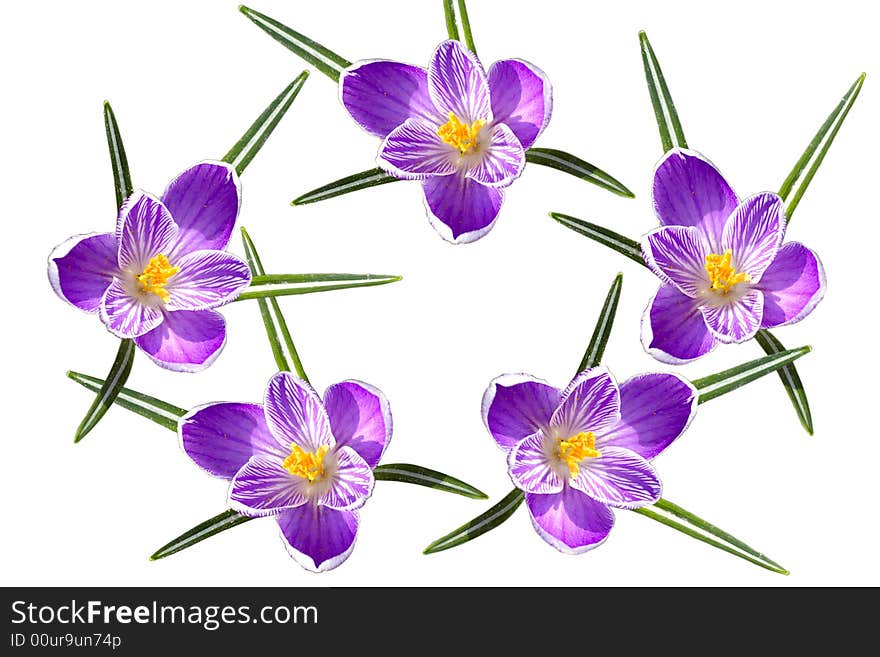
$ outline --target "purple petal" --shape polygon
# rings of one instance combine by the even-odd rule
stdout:
[[[550,418],[561,400],[561,391],[542,380],[526,374],[505,374],[494,379],[485,391],[482,402],[482,413],[484,424],[500,447],[508,451],[521,440],[549,426]]]
[[[494,187],[504,187],[512,183],[522,172],[525,162],[525,152],[519,140],[509,127],[503,124],[495,124],[487,136],[488,145],[481,146],[478,154],[474,156],[475,164],[468,169],[467,175],[482,184]]]
[[[698,302],[683,294],[673,285],[662,285],[647,306],[642,319],[642,343],[646,351],[653,357],[662,362],[675,365],[690,362],[712,351],[718,342],[709,330],[698,307]]]
[[[773,262],[765,271],[757,287],[763,292],[764,300],[762,327],[767,328],[795,323],[807,316],[823,298],[826,286],[825,274],[821,262],[814,252],[796,241],[784,245],[780,248]]]
[[[564,479],[559,473],[545,447],[545,435],[540,432],[519,442],[509,453],[508,459],[509,473],[514,485],[528,493],[534,493],[547,494],[562,491],[564,484]]]
[[[124,339],[133,338],[144,335],[158,326],[163,322],[163,313],[159,305],[152,303],[152,300],[141,296],[135,288],[138,284],[133,279],[126,284],[115,278],[105,292],[99,308],[100,318],[107,328],[116,336]]]
[[[710,246],[717,252],[725,223],[738,205],[737,197],[713,164],[697,152],[683,149],[672,149],[658,164],[654,174],[653,197],[655,211],[661,224],[698,227],[709,239]]]
[[[661,484],[652,466],[646,459],[631,451],[621,447],[608,446],[602,448],[600,458],[586,458],[580,465],[578,477],[571,479],[571,486],[585,493],[598,502],[615,507],[631,509],[656,502],[661,496]]]
[[[620,418],[620,399],[618,387],[608,370],[600,367],[586,370],[578,374],[563,393],[561,403],[551,418],[551,426],[559,428],[566,435],[561,438],[566,438],[582,432],[593,432],[597,434],[617,423]]]
[[[784,237],[786,223],[784,216],[783,202],[779,196],[773,193],[765,192],[748,198],[740,204],[725,226],[722,238],[722,249],[730,249],[732,253],[732,263],[736,269],[749,275],[753,284],[757,283],[766,269],[773,261]]]
[[[136,339],[136,343],[152,360],[165,369],[181,372],[197,372],[205,369],[213,363],[221,352],[226,340],[225,321],[222,315],[212,310],[196,311],[181,311],[165,312],[165,318],[161,325]]]
[[[321,505],[341,510],[351,510],[363,506],[372,491],[374,480],[372,469],[368,463],[353,449],[349,447],[338,448],[334,451],[332,466],[325,461],[325,468],[332,472],[331,481],[327,489],[316,498]],[[319,486],[319,481],[314,484]]]
[[[392,435],[392,418],[388,401],[380,390],[366,383],[350,380],[330,386],[324,393],[324,403],[333,435],[336,440],[337,448],[348,446],[359,454],[370,467],[376,467]]]
[[[491,96],[491,105],[495,123],[505,123],[513,131],[525,150],[531,147],[549,122],[552,110],[552,88],[546,75],[537,67],[523,60],[511,59],[496,62],[489,69],[488,80]]]
[[[705,266],[710,247],[702,233],[697,228],[678,226],[660,227],[646,235],[642,242],[643,255],[647,265],[667,284],[671,284],[690,297],[697,297],[709,287],[709,280]]]
[[[179,434],[182,447],[188,456],[200,467],[212,475],[231,480],[253,455],[271,456],[284,459],[289,451],[284,449],[269,432],[262,406],[258,404],[236,403],[212,403],[194,408],[179,423]]]
[[[247,264],[237,257],[224,251],[210,250],[202,250],[188,253],[173,263],[180,270],[170,278],[166,287],[170,297],[165,307],[170,310],[204,310],[220,306],[233,300],[251,283],[251,273]]]
[[[685,431],[696,413],[698,401],[698,392],[689,381],[675,374],[651,373],[632,377],[620,385],[621,421],[603,435],[597,437],[596,448],[602,451],[606,446],[623,447],[647,459],[653,459]]]
[[[526,502],[534,528],[543,539],[558,550],[566,553],[577,554],[585,552],[599,546],[608,536],[614,523],[614,514],[608,507],[597,502],[576,489],[566,486],[562,492],[548,495],[526,494]]]
[[[348,558],[354,547],[359,521],[357,511],[341,511],[311,504],[284,511],[276,517],[289,554],[299,564],[310,571],[319,572],[330,570],[338,566]]]
[[[195,165],[182,173],[170,183],[163,196],[163,200],[179,229],[177,239],[169,258],[177,258],[193,251],[206,249],[221,250],[227,246],[238,215],[241,202],[241,190],[238,176],[233,166],[222,162],[206,161]]]
[[[431,99],[443,118],[451,112],[465,124],[478,120],[489,122],[493,119],[490,101],[489,85],[486,74],[477,58],[458,41],[450,39],[440,44],[434,53],[428,69],[428,88]]]
[[[757,289],[752,289],[743,295],[714,306],[709,305],[699,308],[707,327],[718,341],[726,343],[739,343],[752,338],[760,327],[763,315],[764,297],[762,292]]]
[[[53,250],[48,259],[48,274],[51,285],[58,296],[72,305],[86,312],[93,313],[98,311],[102,298],[118,272],[117,259],[117,243],[114,233],[79,235],[70,238]]]
[[[230,485],[229,500],[231,508],[240,513],[252,517],[274,515],[286,509],[302,506],[309,501],[311,484],[308,479],[291,474],[284,468],[282,459],[263,455],[253,455],[235,475]]]
[[[440,139],[435,126],[419,119],[407,119],[404,123],[390,132],[381,146],[377,162],[380,167],[397,178],[422,180],[431,176],[449,176],[457,171],[458,151]]]
[[[359,61],[344,71],[340,79],[340,100],[353,119],[367,132],[383,138],[409,118],[419,118],[431,123],[437,122],[444,123],[447,119],[439,115],[430,98],[428,91],[427,72],[423,68],[387,60]]]
[[[491,230],[500,210],[503,200],[503,190],[485,186],[462,175],[429,178],[423,182],[423,187],[429,220],[431,224],[444,240],[454,243],[468,243],[479,239]]]
[[[168,210],[161,201],[146,193],[138,191],[127,199],[120,210],[116,233],[118,244],[118,264],[120,269],[127,271],[136,276],[143,272],[152,258],[160,254],[168,255],[178,236],[178,228]]]
[[[331,431],[329,419],[321,399],[310,385],[289,372],[279,372],[270,379],[266,392],[264,405],[268,426],[277,439],[284,443],[296,445],[308,452],[314,452],[322,445],[334,446],[335,442]]]

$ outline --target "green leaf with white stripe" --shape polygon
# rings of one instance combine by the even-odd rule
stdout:
[[[332,182],[303,194],[292,201],[291,206],[305,205],[329,199],[334,197],[401,180],[378,168],[374,168],[366,171],[360,172]]]
[[[242,5],[238,9],[255,24],[277,41],[336,82],[338,81],[342,71],[350,66],[352,63],[329,49],[272,18]]]
[[[793,214],[807,188],[812,180],[861,90],[866,74],[862,73],[853,84],[817,132],[783,184],[779,193],[780,197],[787,202],[785,208],[786,221],[790,222]]]
[[[186,414],[186,410],[158,399],[127,388],[119,388],[113,402],[117,405],[153,421],[159,425],[176,432],[180,419]],[[103,389],[105,381],[99,378],[68,370],[67,376],[90,391],[97,392]]]
[[[308,378],[277,300],[273,298],[258,298],[258,303],[272,352],[279,371],[290,371],[294,370],[301,379],[308,382]],[[246,259],[254,277],[265,276],[265,271],[254,243],[243,226],[241,230]]]
[[[424,554],[432,554],[453,548],[475,539],[502,524],[517,510],[524,500],[524,494],[521,490],[514,488],[507,496],[487,511],[449,533],[434,541],[424,549]]]
[[[411,464],[397,463],[398,464],[379,465],[373,470],[376,481],[393,481],[418,485],[460,495],[474,499],[488,499],[487,495],[478,489],[463,481],[437,471]]]
[[[639,35],[640,46],[646,80],[659,131],[664,153],[675,147],[688,148],[683,132],[677,111],[671,97],[661,68],[646,34],[643,30]]]
[[[810,352],[812,347],[804,346],[796,349],[786,350],[754,360],[709,376],[693,380],[692,382],[699,392],[699,403],[705,402],[727,393],[755,380],[778,370]]]
[[[783,384],[802,425],[811,436],[814,432],[810,408],[798,371],[791,365],[785,365],[778,370],[778,374]],[[781,342],[767,330],[761,328],[756,335],[755,339],[766,353],[771,356],[785,352],[785,348]]]
[[[612,176],[588,162],[569,153],[556,149],[532,147],[526,151],[526,160],[530,163],[552,168],[576,177],[625,198],[634,198],[635,196],[628,188]]]
[[[306,294],[354,288],[379,286],[401,281],[402,276],[379,274],[281,274],[279,275],[266,275],[254,277],[250,286],[233,301],[240,301]]]
[[[237,526],[253,519],[231,510],[227,510],[199,524],[155,551],[150,557],[151,562],[170,556],[217,534]]]
[[[117,208],[121,208],[124,201],[132,194],[133,189],[125,150],[114,113],[109,103],[105,101],[104,106],[104,113],[105,129],[113,174]]]
[[[609,290],[595,326],[593,334],[583,357],[578,367],[577,373],[599,365],[604,353],[613,325],[615,318],[622,287],[622,273],[619,273],[615,278]]]
[[[447,30],[447,33],[450,39],[462,41],[475,56],[476,52],[465,0],[457,0],[458,11],[457,14],[452,0],[443,0],[444,11]]]
[[[112,405],[122,389],[130,374],[135,354],[135,345],[133,340],[125,339],[120,341],[116,357],[106,378],[100,387],[94,390],[97,394],[93,402],[75,432],[74,442],[78,443],[94,428],[107,412]]]
[[[287,86],[269,105],[232,148],[222,159],[235,168],[239,176],[258,152],[289,108],[298,94],[309,75],[308,71],[304,71]]]
[[[551,212],[550,216],[560,224],[574,231],[610,248],[640,264],[646,266],[642,254],[641,247],[638,242],[605,228],[563,213]]]

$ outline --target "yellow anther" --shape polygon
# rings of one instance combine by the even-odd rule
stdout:
[[[318,448],[316,452],[307,452],[296,445],[291,445],[291,454],[283,461],[283,467],[291,474],[308,480],[310,484],[320,477],[324,474],[323,461],[329,447],[325,445]]]
[[[449,120],[436,131],[443,141],[457,149],[463,155],[478,147],[477,140],[478,134],[487,121],[483,120],[477,120],[470,124],[462,123],[454,113],[448,113]]]
[[[705,257],[705,268],[709,276],[711,284],[711,289],[718,294],[726,295],[735,284],[751,281],[750,275],[743,272],[737,272],[731,263],[732,254],[730,249],[726,249],[722,255],[711,253]]]
[[[180,267],[171,266],[167,257],[163,254],[152,257],[143,273],[137,276],[137,279],[145,293],[157,294],[163,302],[167,303],[170,299],[170,295],[166,288],[169,279],[180,271]]]
[[[601,456],[601,452],[595,448],[595,444],[596,440],[593,432],[581,432],[565,440],[560,440],[558,448],[558,455],[568,466],[572,478],[578,477],[579,471],[579,466],[582,461],[587,458],[597,458]]]

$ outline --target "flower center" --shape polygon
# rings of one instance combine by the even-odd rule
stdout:
[[[283,461],[283,467],[291,474],[308,480],[311,484],[325,473],[323,464],[324,458],[329,449],[327,445],[320,446],[316,452],[307,452],[296,445],[291,445],[291,454]]]
[[[169,279],[180,271],[180,267],[171,266],[167,257],[163,253],[152,257],[143,273],[136,277],[142,288],[145,293],[150,293],[158,295],[162,301],[167,303],[170,298],[170,293],[165,289]]]
[[[558,455],[568,466],[572,478],[578,477],[579,472],[579,465],[585,458],[597,458],[601,456],[601,452],[594,448],[596,440],[593,432],[581,432],[565,440],[560,440],[558,447]]]
[[[438,128],[437,133],[444,142],[459,150],[462,156],[473,150],[477,149],[477,135],[486,122],[485,120],[477,120],[470,124],[462,123],[454,113],[448,113],[449,121]]]
[[[731,249],[726,249],[722,255],[711,253],[705,257],[705,268],[709,276],[711,285],[711,290],[718,294],[725,295],[738,283],[747,282],[751,280],[750,274],[742,272],[736,272],[735,268],[731,265],[731,260],[732,256]]]

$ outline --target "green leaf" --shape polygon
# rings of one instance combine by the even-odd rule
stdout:
[[[453,0],[443,0],[446,25],[448,37],[453,40],[460,40],[460,34],[458,28]]]
[[[639,243],[608,229],[562,213],[551,212],[550,216],[564,226],[614,250],[642,265],[646,266]]]
[[[549,167],[574,176],[623,197],[634,198],[635,196],[629,189],[609,174],[595,166],[571,154],[556,149],[542,148],[531,148],[526,151],[526,160],[530,163]]]
[[[274,39],[332,79],[337,82],[343,70],[349,67],[352,63],[334,52],[274,19],[243,5],[238,8],[242,13]]]
[[[135,353],[135,345],[132,339],[125,339],[120,341],[116,357],[107,376],[106,381],[102,381],[101,387],[96,390],[97,394],[92,404],[76,430],[74,442],[78,443],[93,429],[110,408],[122,389],[130,374]]]
[[[178,427],[179,420],[188,412],[184,409],[134,390],[126,388],[119,388],[118,393],[114,399],[113,403],[155,422],[161,426],[176,432]],[[84,387],[94,392],[102,390],[105,385],[105,380],[68,370],[67,376]]]
[[[778,370],[778,374],[802,425],[810,435],[814,434],[810,408],[808,400],[798,373],[793,365],[785,365]],[[768,356],[785,352],[785,346],[766,329],[760,329],[756,335],[756,340]]]
[[[474,43],[465,0],[457,0],[458,10],[458,17],[453,5],[452,0],[443,0],[444,9],[448,38],[461,41],[463,35],[463,42],[472,53],[476,56],[476,51]]]
[[[270,345],[279,371],[289,371],[293,368],[302,380],[309,381],[279,305],[275,298],[264,299],[259,297],[258,303]],[[254,279],[266,276],[258,253],[253,242],[244,227],[241,227],[242,237],[246,258]]]
[[[669,91],[661,68],[645,32],[641,31],[639,35],[640,46],[646,79],[650,96],[662,142],[664,153],[675,147],[688,148],[678,115]]]
[[[703,403],[729,392],[777,370],[810,352],[812,347],[804,346],[796,349],[787,350],[753,360],[713,375],[693,380],[692,384],[699,390],[699,403]]]
[[[192,528],[160,548],[149,557],[152,562],[174,554],[219,533],[253,519],[231,510],[227,510]]]
[[[400,180],[378,168],[374,168],[332,182],[301,195],[290,203],[295,206],[309,204],[368,188],[393,182]]]
[[[842,124],[859,94],[867,74],[862,73],[853,84],[820,128],[782,185],[779,194],[783,200],[788,200],[785,210],[786,219],[790,222],[792,215],[834,140]]]
[[[117,209],[121,208],[123,202],[132,194],[133,189],[125,150],[114,113],[109,103],[104,101],[104,115],[106,136],[110,155],[116,197]]]
[[[524,500],[524,494],[521,490],[514,488],[507,496],[487,511],[465,524],[433,542],[425,548],[424,554],[431,554],[453,548],[476,538],[497,527],[507,520],[517,509]]]
[[[377,481],[393,481],[414,484],[460,495],[474,499],[488,499],[487,495],[478,489],[458,479],[442,473],[415,465],[402,463],[377,466],[374,470],[374,476]]]
[[[619,273],[615,278],[610,288],[596,323],[590,342],[578,367],[578,373],[598,365],[602,359],[614,322],[622,287],[622,273]]]
[[[238,301],[305,294],[337,290],[384,285],[402,280],[402,276],[366,274],[283,274],[258,277],[259,284],[253,284],[234,300]],[[314,281],[323,281],[328,284],[314,285],[304,285],[298,278],[304,276],[312,276]]]
[[[292,104],[309,75],[308,71],[304,71],[295,79],[275,98],[226,155],[223,157],[223,161],[233,166],[240,175],[258,152]]]

